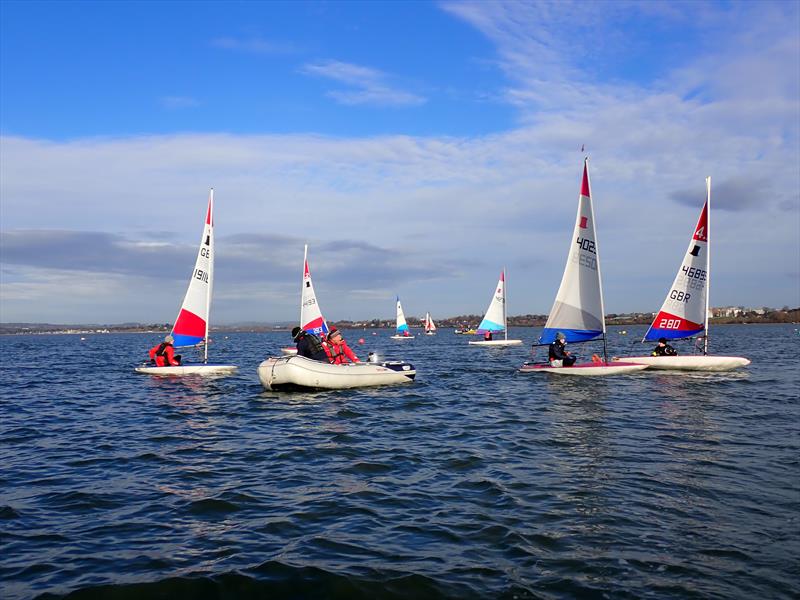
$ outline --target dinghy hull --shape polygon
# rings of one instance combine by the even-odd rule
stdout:
[[[626,362],[612,361],[607,363],[581,363],[573,365],[569,367],[553,367],[548,364],[525,364],[520,368],[520,372],[525,373],[546,373],[558,375],[577,376],[604,376],[626,374],[632,373],[646,369],[648,365]]]
[[[401,335],[393,335],[392,334],[391,339],[399,340],[414,339],[414,335],[405,336]]]
[[[361,387],[389,385],[412,382],[416,374],[413,365],[400,361],[388,361],[380,363],[361,363],[342,365],[335,365],[312,360],[301,356],[268,358],[258,366],[258,378],[266,390],[283,391],[321,389],[347,389]]]
[[[508,339],[510,340],[485,340],[469,341],[468,344],[473,346],[492,347],[501,347],[521,345],[523,340]]]
[[[280,350],[282,354],[291,356],[297,354],[297,350],[296,347],[282,347]]]
[[[749,365],[751,361],[743,357],[703,355],[692,355],[682,356],[641,356],[625,357],[625,361],[648,365],[651,369],[664,370],[698,371],[717,372],[731,370]]]
[[[190,375],[213,376],[232,375],[238,370],[238,366],[232,365],[206,364],[186,364],[188,365],[170,366],[165,366],[161,367],[149,365],[144,365],[135,369],[136,373],[159,376],[185,376]]]

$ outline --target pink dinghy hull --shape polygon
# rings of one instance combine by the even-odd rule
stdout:
[[[634,363],[630,362],[612,361],[605,363],[581,363],[568,367],[553,367],[548,364],[525,364],[520,368],[520,372],[527,373],[548,373],[560,375],[583,376],[602,376],[632,373],[646,369],[648,365]]]

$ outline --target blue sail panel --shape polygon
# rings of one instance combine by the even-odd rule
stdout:
[[[699,329],[689,330],[661,329],[651,327],[648,331],[644,338],[644,341],[654,341],[663,338],[670,340],[692,337],[697,334],[704,332],[702,325]]]
[[[198,344],[203,341],[204,337],[202,336],[196,336],[186,335],[180,334],[173,332],[173,337],[174,339],[173,346],[177,348],[180,347],[194,346]]]
[[[501,332],[505,329],[502,324],[499,324],[484,318],[481,322],[477,330],[477,334],[483,334],[489,332],[495,333],[497,332]]]
[[[587,330],[565,329],[545,328],[539,338],[539,344],[549,344],[556,340],[556,336],[559,332],[565,335],[567,342],[582,342],[594,339],[603,334],[603,330]]]
[[[396,327],[396,331],[399,333],[403,333],[404,332],[409,331],[409,327],[406,322]]]

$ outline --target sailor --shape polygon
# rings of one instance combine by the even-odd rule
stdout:
[[[565,350],[566,343],[566,336],[561,332],[557,332],[555,341],[549,345],[548,357],[551,367],[568,367],[573,365],[577,359]]]
[[[311,333],[305,331],[298,327],[294,327],[291,332],[293,340],[296,341],[297,355],[323,362],[330,362],[326,351],[318,337]]]
[[[174,355],[174,339],[172,335],[166,335],[163,342],[155,346],[149,350],[149,354],[150,360],[160,367],[167,366],[179,366],[181,363],[181,355]]]
[[[492,341],[492,332],[490,331],[485,331],[484,334],[484,341]]]
[[[328,335],[327,340],[326,350],[331,363],[336,364],[347,364],[348,362],[357,363],[360,361],[353,351],[348,346],[341,333],[336,327],[332,327]]]
[[[668,344],[666,338],[663,337],[658,339],[658,345],[654,349],[651,356],[677,356],[677,352],[674,347]]]

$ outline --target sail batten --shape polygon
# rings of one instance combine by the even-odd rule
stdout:
[[[604,335],[605,327],[599,255],[588,171],[588,161],[585,161],[578,203],[578,209],[569,252],[561,283],[544,329],[539,339],[539,343],[546,344],[553,342],[558,332],[564,333],[568,342],[587,341]]]

